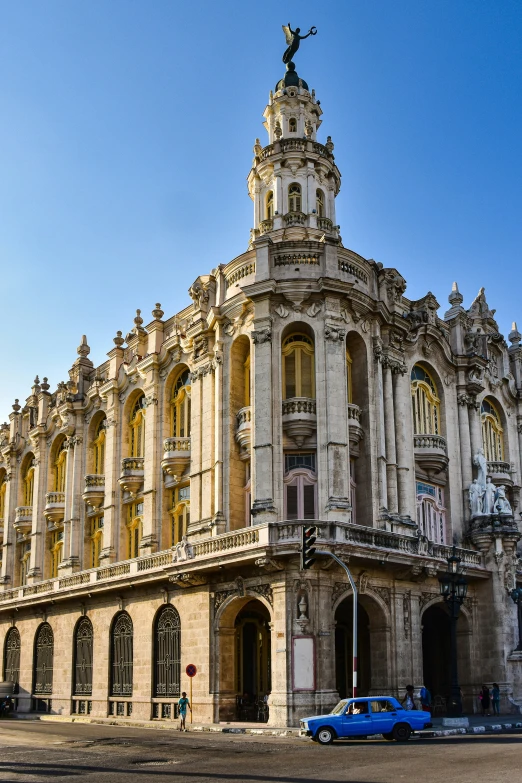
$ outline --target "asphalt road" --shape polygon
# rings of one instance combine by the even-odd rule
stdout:
[[[494,783],[521,780],[522,734],[498,735],[483,737],[468,736],[410,741],[404,744],[373,740],[336,742],[332,746],[322,747],[305,739],[240,735],[207,734],[80,724],[5,721],[0,723],[0,781],[8,782],[85,781],[89,783],[156,783],[184,781],[191,783],[323,783],[329,781],[344,781],[366,783],[449,783],[476,783],[479,779]]]

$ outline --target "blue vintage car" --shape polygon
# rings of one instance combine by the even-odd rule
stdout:
[[[373,696],[364,698],[342,699],[330,714],[301,719],[301,733],[322,744],[330,744],[335,738],[362,737],[381,733],[385,740],[407,741],[412,733],[431,726],[431,716],[429,712],[418,710],[405,710],[398,700],[389,696]]]

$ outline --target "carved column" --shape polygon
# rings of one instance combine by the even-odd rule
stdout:
[[[201,519],[211,524],[214,512],[214,489],[213,482],[215,425],[214,414],[214,402],[215,398],[214,385],[214,364],[212,360],[208,366],[208,371],[202,378],[202,401],[201,414],[202,418],[201,447]]]
[[[13,586],[15,584],[16,566],[16,532],[13,526],[19,491],[19,477],[20,471],[14,455],[4,451],[4,461],[6,464],[6,478],[7,484],[6,489],[3,527],[3,544],[2,567],[0,583]]]
[[[387,508],[390,513],[396,514],[398,510],[397,485],[397,469],[396,446],[393,393],[392,369],[386,362],[383,367],[384,420],[385,432],[386,456],[387,496],[388,504]]]
[[[83,541],[84,537],[81,523],[85,515],[84,504],[82,498],[82,490],[84,478],[84,460],[83,437],[80,433],[69,438],[68,463],[65,508],[63,562],[59,572],[63,575],[78,569],[81,565],[81,556],[83,552]]]
[[[202,518],[201,491],[202,434],[203,421],[202,416],[202,377],[200,369],[191,371],[191,462],[190,485],[190,524],[188,528],[188,535],[196,531]]]
[[[146,407],[144,453],[144,481],[143,498],[144,508],[143,512],[142,535],[140,543],[140,554],[146,555],[156,551],[158,530],[156,506],[157,492],[157,486],[162,476],[158,446],[158,434],[161,428],[158,401],[158,393],[155,385],[145,389],[145,403]]]
[[[43,436],[39,440],[39,448],[35,450],[35,466],[33,490],[33,505],[31,537],[31,550],[27,580],[28,584],[41,581],[45,574],[45,549],[47,525],[44,515],[45,499],[48,483],[49,459],[49,448]]]
[[[475,397],[470,397],[468,400],[468,409],[469,423],[472,457],[477,453],[478,449],[482,447],[482,438],[480,416],[480,406]]]
[[[120,489],[117,481],[120,476],[121,449],[120,436],[121,432],[118,421],[119,415],[119,406],[115,403],[113,407],[107,409],[105,437],[105,495],[103,507],[104,518],[103,541],[103,546],[100,556],[101,564],[105,565],[115,561],[119,546],[119,520],[121,511],[120,506]],[[121,559],[126,559],[126,553],[121,553]]]
[[[415,468],[414,459],[410,383],[405,367],[398,366],[393,376],[394,390],[394,406],[397,466],[398,501],[399,516],[409,516],[413,521],[416,517],[415,482]]]
[[[273,415],[272,400],[273,390],[272,367],[272,332],[271,327],[268,323],[252,332],[253,347],[253,398],[252,402],[253,420],[252,481],[253,493],[252,516],[254,524],[275,519],[277,513],[274,505],[273,468]]]
[[[327,472],[328,478],[327,485],[328,497],[326,502],[327,518],[350,522],[349,475],[349,465],[348,408],[346,377],[346,331],[335,326],[325,324],[325,371],[324,400],[318,393],[317,405],[326,409],[326,430]],[[321,451],[322,444],[318,440],[318,446]],[[322,508],[318,513],[321,517]]]
[[[223,365],[222,342],[216,340],[214,383],[214,391],[213,416],[215,437],[214,442],[213,476],[214,484],[214,515],[213,520],[215,534],[225,533],[226,528],[226,521],[223,512],[224,505],[223,488],[223,428],[224,418],[223,401],[224,397],[223,380]]]

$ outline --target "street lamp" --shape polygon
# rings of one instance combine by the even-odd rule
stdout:
[[[518,628],[519,640],[515,651],[522,651],[522,587],[519,587],[512,590],[510,594],[513,600],[517,606],[518,614]]]
[[[452,555],[447,559],[448,565],[446,573],[439,577],[440,592],[449,609],[450,617],[451,647],[450,651],[451,657],[451,684],[449,713],[455,716],[462,715],[462,700],[458,677],[457,644],[456,626],[461,606],[466,597],[468,585],[463,575],[463,567],[461,559],[456,555],[456,547],[453,546]],[[519,618],[520,616],[520,604],[519,606]]]

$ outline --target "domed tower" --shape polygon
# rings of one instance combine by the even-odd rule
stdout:
[[[257,138],[255,144],[253,165],[248,177],[249,194],[254,203],[254,224],[251,240],[269,232],[273,241],[297,238],[319,239],[325,234],[336,237],[338,230],[335,215],[335,199],[340,189],[340,173],[334,161],[333,146],[330,136],[324,145],[317,141],[317,132],[322,122],[320,103],[316,99],[314,90],[310,90],[307,83],[298,76],[293,62],[288,62],[284,76],[270,93],[269,102],[264,112],[264,125],[268,133],[268,145],[263,147]]]

